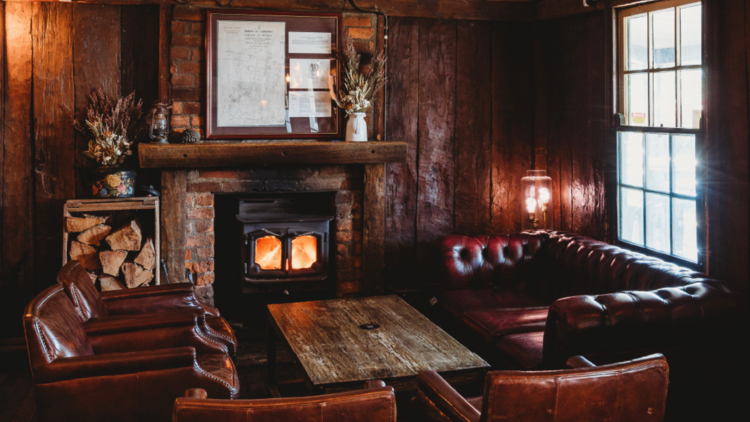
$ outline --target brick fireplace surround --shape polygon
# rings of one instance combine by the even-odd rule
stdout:
[[[325,166],[244,170],[232,169],[212,170],[192,170],[187,173],[187,191],[186,250],[185,255],[186,267],[196,275],[197,293],[204,302],[213,304],[214,262],[214,198],[217,193],[280,192],[337,190],[335,197],[336,217],[331,227],[336,246],[335,252],[336,274],[331,274],[336,280],[335,290],[338,297],[358,292],[362,273],[362,237],[363,165],[341,165],[337,166]]]
[[[185,266],[195,274],[197,296],[206,303],[213,304],[214,262],[214,199],[216,194],[228,193],[312,191],[319,190],[338,190],[335,196],[336,218],[330,229],[335,233],[335,252],[336,274],[331,274],[336,280],[336,296],[352,295],[367,289],[361,286],[363,275],[363,256],[364,182],[368,175],[367,165],[345,165],[305,166],[274,168],[187,169],[184,179],[186,210],[184,217],[186,231],[184,239]],[[205,136],[205,51],[204,38],[206,9],[192,6],[175,6],[172,16],[170,50],[170,87],[172,102],[172,126],[176,135],[190,127]],[[356,50],[365,53],[375,52],[379,21],[373,14],[343,13],[343,29],[354,38]],[[368,116],[370,137],[374,137],[374,128],[382,126],[377,103]],[[169,192],[162,183],[168,197],[184,198],[181,192]],[[174,212],[164,212],[163,217],[169,218]],[[170,222],[163,218],[163,229]]]

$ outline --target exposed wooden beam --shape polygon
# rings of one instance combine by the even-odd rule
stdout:
[[[392,16],[404,16],[459,19],[488,20],[520,20],[529,21],[534,19],[536,12],[536,4],[532,1],[517,1],[477,0],[471,1],[449,0],[358,0],[358,6],[367,9],[377,8]],[[235,0],[231,8],[275,9],[280,10],[329,11],[353,10],[348,1],[344,0]],[[177,5],[177,1],[169,0],[79,0],[75,3],[108,4],[119,5],[172,4]],[[221,7],[216,0],[192,0],[189,5],[205,7]],[[26,2],[57,2],[61,0],[15,0]]]

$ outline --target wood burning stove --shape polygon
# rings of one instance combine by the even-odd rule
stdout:
[[[242,227],[241,248],[241,270],[243,285],[243,291],[248,293],[273,291],[292,286],[303,286],[308,291],[315,283],[328,279],[329,261],[330,221],[335,218],[329,204],[312,194],[293,194],[259,195],[252,198],[240,200],[239,213],[236,217]]]

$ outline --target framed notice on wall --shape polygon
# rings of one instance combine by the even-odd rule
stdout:
[[[206,37],[207,65],[207,139],[335,138],[341,136],[342,114],[335,104],[333,95],[338,89],[339,64],[335,57],[341,43],[341,13],[312,13],[209,10],[207,14]]]

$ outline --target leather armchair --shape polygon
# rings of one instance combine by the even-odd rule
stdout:
[[[195,347],[199,353],[226,353],[235,356],[237,347],[236,337],[229,324],[220,315],[218,310],[200,303],[195,297],[192,285],[185,283],[98,293],[85,270],[74,260],[67,263],[58,273],[58,282],[62,285],[82,320],[91,342],[98,345],[105,351],[111,351],[110,346],[130,342],[140,343],[141,349],[181,345]],[[151,333],[145,337],[140,332],[148,329]]]
[[[552,421],[573,420],[595,422],[663,421],[664,417],[669,370],[666,360],[662,355],[652,355],[630,361],[597,367],[582,357],[572,357],[568,363],[573,369],[549,371],[496,371],[487,374],[483,397],[465,398],[458,393],[435,372],[428,371],[418,374],[418,385],[417,400],[428,420],[439,422],[473,422],[499,420],[511,422]]]
[[[184,398],[178,398],[174,405],[173,422],[209,422],[221,420],[231,421],[240,420],[250,422],[304,421],[309,422],[335,421],[340,422],[396,422],[396,406],[394,393],[392,387],[386,387],[382,381],[368,381],[362,391],[341,393],[299,398],[285,398],[232,401],[209,399],[206,391],[199,389],[186,390]]]
[[[23,319],[32,375],[34,379],[38,413],[40,422],[74,420],[79,422],[98,421],[168,421],[175,400],[186,388],[203,388],[216,397],[233,398],[239,394],[239,381],[231,358],[223,354],[197,354],[194,347],[184,347],[156,350],[138,351],[138,345],[122,343],[116,353],[101,353],[90,341],[80,317],[61,286],[57,285],[45,290],[27,305]]]

